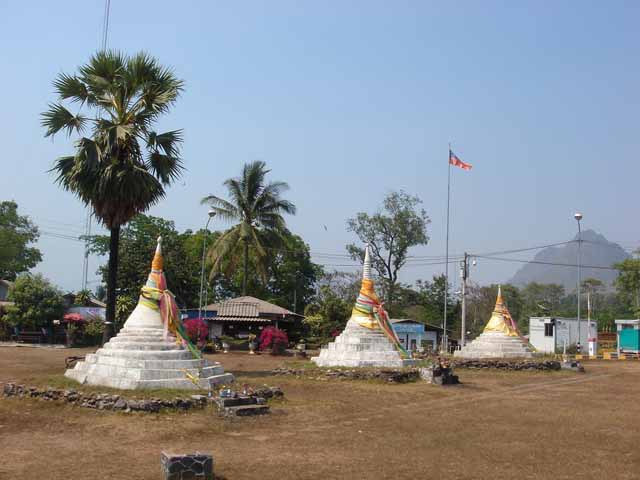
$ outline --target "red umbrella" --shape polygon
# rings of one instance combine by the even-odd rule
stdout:
[[[80,323],[85,322],[85,320],[80,313],[68,313],[63,316],[63,320],[67,322],[74,323]]]

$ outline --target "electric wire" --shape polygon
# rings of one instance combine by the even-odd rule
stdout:
[[[474,255],[474,257],[486,259],[490,260],[494,260],[510,262],[538,264],[544,265],[565,267],[576,268],[579,266],[582,268],[589,269],[618,270],[618,269],[614,267],[600,266],[581,264],[572,264],[552,262],[548,262],[532,260],[528,260],[498,257],[492,256]]]

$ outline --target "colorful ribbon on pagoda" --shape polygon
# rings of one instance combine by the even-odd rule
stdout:
[[[167,289],[156,288],[146,285],[142,287],[141,295],[142,295],[141,303],[150,308],[160,311],[161,318],[164,326],[165,338],[170,334],[176,337],[193,355],[197,359],[201,359],[201,353],[189,339],[181,323],[177,306],[172,292]],[[159,282],[161,287],[163,282]]]
[[[382,302],[366,294],[361,290],[356,302],[354,309],[360,313],[367,315],[373,315],[381,329],[391,341],[400,353],[406,358],[411,358],[411,354],[403,347],[392,326],[389,320],[388,315],[383,306]]]

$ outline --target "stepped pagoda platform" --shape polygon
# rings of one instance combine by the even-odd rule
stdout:
[[[371,261],[368,245],[365,249],[365,256],[361,291],[351,316],[343,332],[321,350],[318,356],[311,359],[319,367],[383,367],[400,368],[415,365],[415,360],[411,359],[402,348],[391,326],[373,289],[373,281],[371,277]],[[375,317],[374,311],[378,312],[378,318]]]
[[[158,388],[181,389],[208,389],[217,384],[225,384],[233,382],[234,378],[232,374],[224,372],[223,366],[216,362],[212,363],[195,355],[190,349],[186,348],[178,333],[170,327],[160,314],[160,302],[169,301],[166,293],[166,283],[162,269],[163,265],[160,238],[158,244],[152,265],[152,270],[136,307],[118,334],[95,353],[87,355],[84,361],[77,363],[74,368],[66,371],[65,376],[75,380],[82,384],[97,385],[122,389],[151,389]]]
[[[454,352],[454,356],[463,358],[476,359],[532,358],[533,350],[526,340],[522,338],[503,300],[500,287],[499,289],[497,299],[491,318],[480,335],[461,349]]]

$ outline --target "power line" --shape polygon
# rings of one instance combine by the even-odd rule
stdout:
[[[472,253],[471,256],[479,256],[483,255],[487,256],[492,255],[500,255],[507,254],[518,253],[535,250],[570,244],[571,243],[577,243],[577,240],[569,240],[571,241],[559,242],[545,245],[541,245],[533,247],[522,248],[518,249],[506,250],[494,252],[485,253],[477,255]]]
[[[105,4],[103,20],[103,24],[102,39],[101,43],[103,52],[106,49],[108,37],[109,22],[110,4],[110,0],[105,0]]]
[[[530,260],[515,259],[481,255],[473,255],[474,257],[492,260],[504,261],[509,262],[526,263],[556,266],[576,268],[578,267],[578,264],[569,264],[563,263],[549,262]],[[617,271],[619,269],[612,267],[601,266],[587,265],[581,264],[580,267],[583,268],[599,269],[608,270],[613,270]]]
[[[43,235],[61,239],[76,241],[81,243],[85,243],[84,242],[79,236],[77,237],[69,235],[61,234],[61,233],[39,230],[39,232]]]

